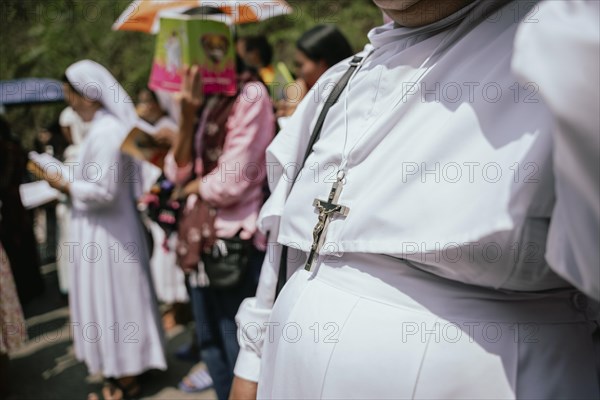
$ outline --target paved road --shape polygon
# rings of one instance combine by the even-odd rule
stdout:
[[[86,367],[74,358],[72,342],[70,337],[68,309],[65,299],[59,295],[56,272],[53,265],[46,265],[43,269],[46,286],[45,294],[26,305],[25,310],[30,341],[11,356],[9,375],[13,393],[9,399],[74,399],[81,400],[86,399],[89,391],[101,391],[101,378],[97,376],[88,376]],[[152,399],[214,399],[217,395],[211,390],[191,395],[177,390],[177,384],[193,365],[173,358],[173,351],[188,341],[191,333],[180,325],[168,334],[167,343],[168,364],[169,368],[166,372],[151,371],[142,376],[143,398]],[[201,363],[194,368],[205,368]]]

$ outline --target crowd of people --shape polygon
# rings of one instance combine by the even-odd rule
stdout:
[[[132,340],[87,340],[89,333],[86,329],[73,337],[77,359],[85,362],[91,374],[101,373],[107,380],[100,396],[113,399],[137,396],[141,390],[137,377],[149,369],[165,370],[164,333],[179,323],[194,320],[190,343],[177,351],[180,358],[205,362],[207,369],[195,368],[178,384],[181,390],[194,393],[213,388],[221,400],[229,396],[238,349],[235,317],[242,300],[254,296],[267,244],[266,237],[258,232],[256,223],[260,209],[267,195],[265,155],[278,127],[275,115],[288,117],[322,73],[329,67],[353,54],[348,41],[335,26],[319,25],[298,40],[298,56],[306,60],[297,69],[296,94],[291,98],[276,93],[272,46],[264,35],[237,37],[238,93],[234,96],[203,96],[197,68],[187,66],[181,91],[177,96],[144,88],[139,91],[134,102],[128,97],[115,101],[109,97],[118,83],[107,68],[91,60],[79,61],[68,67],[63,78],[65,97],[69,106],[59,115],[60,132],[39,131],[36,152],[46,152],[76,166],[70,178],[42,176],[64,195],[56,205],[58,254],[65,255],[56,259],[60,292],[69,297],[71,320],[84,327],[120,329],[124,335],[132,333]],[[214,239],[227,240],[227,246],[239,244],[242,250],[233,263],[247,264],[234,282],[212,281],[204,268],[205,255],[198,253],[190,268],[181,253],[184,241],[177,230],[167,232],[158,221],[140,211],[142,200],[151,187],[142,164],[121,152],[121,142],[140,119],[155,127],[154,140],[170,150],[162,162],[163,172],[157,183],[170,182],[177,190],[177,197],[185,199],[184,214],[201,203],[211,208],[200,222]],[[8,285],[6,306],[15,308],[19,317],[7,316],[7,322],[24,325],[19,299],[26,304],[33,295],[18,295]],[[27,272],[28,263],[35,270],[41,262],[26,262],[15,257],[3,257],[3,274],[12,274],[8,265],[18,265],[14,279]],[[228,171],[247,164],[260,166],[258,174],[250,180],[238,173],[228,176]],[[23,164],[14,174],[13,195],[18,198],[18,187],[26,172]],[[3,241],[16,254],[37,255],[37,250],[21,251],[7,239]],[[91,165],[98,166],[98,179],[89,180],[86,169]],[[17,288],[33,291],[33,273]],[[6,148],[6,154],[24,160],[24,153]],[[15,334],[5,338],[12,348],[18,347]],[[77,89],[92,85],[97,90],[93,95]],[[333,46],[344,49],[333,57],[326,50]],[[9,199],[3,202],[8,221],[8,210],[15,212]],[[92,243],[96,254],[79,253]],[[35,242],[32,235],[23,241],[33,246]],[[3,135],[10,135],[10,127],[3,125]],[[65,144],[60,149],[52,144],[57,140]],[[119,86],[117,93],[127,93]],[[261,93],[250,93],[258,87]],[[24,228],[33,226],[25,221]]]
[[[63,86],[68,105],[59,120],[66,142],[63,159],[74,166],[71,177],[43,176],[64,197],[57,207],[60,291],[68,295],[75,354],[90,372],[106,378],[101,393],[90,393],[89,399],[124,399],[144,395],[138,376],[149,370],[166,370],[165,330],[193,320],[189,343],[177,355],[206,365],[181,378],[179,389],[192,393],[213,388],[218,399],[297,398],[600,398],[600,281],[598,244],[600,237],[599,7],[597,2],[536,2],[461,0],[446,2],[373,0],[389,21],[369,32],[369,44],[356,54],[338,27],[318,24],[296,41],[294,97],[276,91],[273,50],[266,36],[239,37],[236,41],[236,94],[205,94],[198,66],[182,66],[183,83],[177,94],[141,89],[134,103],[107,68],[91,60],[76,61],[65,70]],[[10,223],[16,218],[26,220],[17,189],[24,173],[24,154],[2,120],[0,260],[0,319],[3,326],[24,324],[21,306],[41,289],[38,267],[31,225]],[[156,168],[120,150],[125,137],[142,124],[152,125],[157,146],[164,149]],[[4,372],[8,352],[27,338],[23,332],[9,335],[3,327],[0,345]]]

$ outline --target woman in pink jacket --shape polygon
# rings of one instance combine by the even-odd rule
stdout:
[[[266,173],[265,149],[274,137],[275,121],[268,91],[253,73],[238,68],[238,93],[232,97],[221,95],[202,96],[202,84],[198,69],[193,67],[186,70],[181,97],[182,118],[178,137],[171,151],[165,159],[165,175],[179,185],[184,185],[182,192],[186,199],[186,208],[191,209],[197,201],[211,209],[209,219],[202,224],[202,235],[216,238],[215,251],[227,243],[234,243],[248,249],[246,262],[261,264],[265,240],[257,235],[256,219],[263,202],[263,190]],[[256,283],[248,265],[239,282],[222,283],[207,275],[201,265],[197,272],[193,272],[188,275],[191,288],[191,297],[202,361],[206,363],[219,399],[227,399],[233,377],[233,370],[239,348],[236,336],[235,315],[243,299],[254,294]],[[188,249],[183,245],[188,238],[180,238],[178,249],[180,260]],[[203,253],[204,263],[207,255]]]

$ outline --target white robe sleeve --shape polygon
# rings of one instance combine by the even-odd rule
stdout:
[[[279,133],[268,148],[266,157],[268,177],[271,195],[261,210],[258,222],[259,229],[264,233],[268,233],[269,241],[259,281],[256,297],[244,300],[236,316],[239,332],[240,351],[234,371],[235,375],[244,379],[257,382],[260,374],[260,366],[263,344],[268,338],[268,324],[275,299],[275,294],[282,246],[278,242],[279,224],[287,196],[291,188],[294,175],[301,163],[316,119],[329,92],[323,89],[329,81],[336,81],[347,68],[347,64],[328,70],[300,104],[284,130]],[[294,258],[293,262],[288,262],[288,279],[300,265],[300,259],[290,254],[289,259]]]
[[[269,244],[261,272],[256,297],[244,299],[236,316],[239,333],[240,350],[234,370],[234,375],[250,381],[258,382],[262,350],[265,339],[268,335],[267,328],[275,298],[275,293],[278,275],[279,263],[281,252],[281,246],[273,246]],[[276,235],[278,231],[271,231],[271,235]]]
[[[522,24],[516,37],[513,69],[522,79],[523,83],[533,82],[539,89],[539,95],[548,106],[555,117],[555,128],[553,134],[553,162],[557,201],[553,212],[548,240],[546,257],[550,265],[555,271],[589,296],[600,300],[600,233],[600,117],[598,113],[600,106],[600,3],[596,1],[547,1],[540,4],[536,14],[532,16],[538,23]]]
[[[81,161],[82,165],[76,166],[82,170],[82,175],[75,178],[70,184],[70,194],[73,207],[80,210],[94,210],[109,206],[115,199],[119,186],[119,182],[129,177],[120,175],[126,169],[119,165],[121,158],[120,148],[122,136],[118,132],[118,127],[113,126],[113,121],[95,129],[102,131],[90,132],[85,148],[85,160]],[[106,118],[102,122],[108,122]]]
[[[301,116],[305,113],[316,113],[316,105],[307,99],[300,104],[291,120],[296,123],[291,125],[292,129],[280,132],[267,150],[267,169],[271,195],[263,207],[259,217],[258,224],[261,231],[268,234],[268,242],[265,259],[261,271],[256,297],[245,299],[236,316],[239,332],[240,350],[234,371],[235,375],[244,379],[257,382],[259,377],[262,351],[265,339],[268,335],[268,323],[274,302],[282,247],[277,241],[280,220],[287,195],[290,189],[296,167],[304,150],[308,137],[303,138],[300,132],[309,129],[308,124]],[[291,266],[288,266],[288,278],[294,270]]]
[[[239,332],[240,350],[234,371],[234,375],[250,381],[258,382],[262,352],[265,340],[274,340],[269,338],[272,332],[269,328],[269,322],[274,303],[282,249],[282,245],[275,242],[270,239],[261,272],[256,297],[244,299],[236,316]],[[299,268],[304,265],[305,257],[297,257],[298,253],[293,250],[288,252],[287,279]],[[270,236],[277,237],[279,228],[275,226],[270,229]]]

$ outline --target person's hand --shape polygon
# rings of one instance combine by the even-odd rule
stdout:
[[[193,194],[199,194],[200,184],[200,179],[194,179],[187,184],[182,188],[173,192],[173,194],[172,198],[175,199],[182,199],[186,198],[190,195]]]
[[[232,386],[229,398],[229,400],[255,400],[257,397],[257,382],[249,381],[245,379],[235,376],[233,380]]]
[[[184,187],[182,191],[184,197],[186,197],[192,194],[199,194],[200,184],[200,179],[195,179],[191,181],[185,186]]]
[[[51,174],[44,170],[38,165],[30,160],[26,165],[27,170],[39,179],[47,181],[49,185],[53,188],[58,190],[66,194],[69,194],[69,186],[68,182],[64,180],[62,174]]]
[[[278,101],[275,106],[276,110],[276,118],[284,117],[288,117],[292,115],[295,111],[297,107],[302,100],[306,95],[308,91],[307,85],[303,79],[299,78],[292,84],[285,88],[284,99]]]
[[[163,127],[158,130],[154,136],[154,139],[162,146],[168,146],[170,147],[174,142],[177,134],[178,133],[167,127]]]
[[[193,121],[196,117],[198,110],[204,103],[203,87],[198,66],[195,65],[191,67],[185,66],[183,69],[182,87],[178,97],[179,97],[181,108],[181,115],[184,120]]]
[[[49,184],[50,186],[59,191],[66,194],[69,194],[69,184],[59,177],[53,179],[53,178],[48,177],[45,179]]]
[[[276,116],[277,118],[284,117],[288,117],[292,115],[295,111],[297,107],[298,103],[294,103],[284,99],[277,101],[275,105],[276,112]]]

